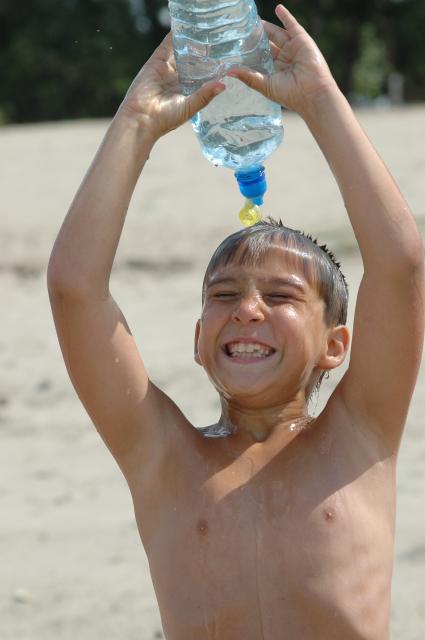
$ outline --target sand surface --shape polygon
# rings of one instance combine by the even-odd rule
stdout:
[[[147,562],[134,522],[130,497],[123,478],[80,405],[66,375],[53,327],[45,284],[45,271],[51,246],[64,215],[108,124],[102,121],[0,128],[0,281],[3,301],[1,318],[0,355],[0,640],[107,640],[149,640],[162,637],[161,624]],[[231,172],[212,167],[201,155],[189,125],[163,139],[154,150],[136,190],[117,257],[112,289],[135,335],[153,380],[174,398],[195,425],[202,426],[216,419],[218,402],[203,372],[192,361],[193,328],[199,313],[201,277],[211,252],[223,236],[240,227],[236,215],[241,203]],[[286,141],[268,162],[269,193],[265,211],[293,226],[308,230],[333,246],[343,262],[352,293],[350,323],[356,290],[361,277],[361,265],[339,193],[325,162],[299,117],[286,115]],[[424,640],[425,631],[425,371],[423,367],[411,407],[399,462],[397,539],[393,588],[392,637],[397,640]],[[425,223],[425,107],[359,113],[359,117],[399,183],[422,227]],[[324,385],[318,411],[340,376],[335,375]]]

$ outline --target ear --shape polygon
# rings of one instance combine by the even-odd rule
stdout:
[[[342,364],[348,351],[350,340],[350,336],[348,328],[344,325],[340,325],[330,329],[328,333],[325,353],[322,356],[318,365],[322,370],[329,371],[336,368]]]
[[[194,356],[195,362],[201,366],[203,366],[200,357],[198,348],[198,344],[200,332],[201,324],[199,319],[198,318],[196,325],[195,331],[194,346]]]

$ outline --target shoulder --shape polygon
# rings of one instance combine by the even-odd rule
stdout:
[[[196,428],[187,418],[176,404],[167,396],[163,394],[160,419],[161,423],[158,427],[158,437],[153,437],[149,443],[142,437],[140,441],[140,447],[134,451],[125,464],[120,466],[130,488],[142,485],[150,486],[151,478],[156,483],[160,477],[170,482],[176,479],[177,475],[181,474],[186,462],[193,454],[193,448],[197,446],[202,437]]]
[[[340,383],[333,392],[318,419],[324,432],[338,441],[341,452],[346,451],[348,455],[360,454],[371,461],[369,462],[387,459],[395,459],[398,452],[398,444],[390,440],[384,424],[383,426],[362,410],[361,403],[357,408],[347,404],[344,397],[343,384]]]

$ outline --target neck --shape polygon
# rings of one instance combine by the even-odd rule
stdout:
[[[264,408],[247,408],[227,400],[221,397],[222,412],[219,424],[222,430],[231,435],[257,442],[263,442],[269,439],[274,433],[287,433],[290,440],[295,434],[305,428],[310,421],[305,400],[299,398],[280,406]]]

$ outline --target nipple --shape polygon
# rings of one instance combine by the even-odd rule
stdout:
[[[243,225],[247,227],[251,226],[258,222],[262,219],[261,211],[259,206],[254,204],[250,199],[246,199],[244,207],[239,211],[239,218]]]

